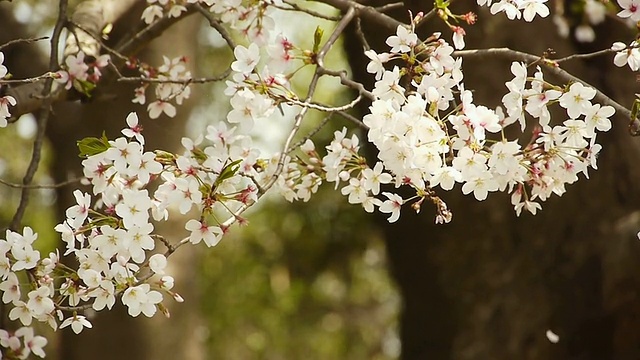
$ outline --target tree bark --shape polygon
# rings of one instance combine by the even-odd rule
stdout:
[[[567,188],[566,194],[543,203],[543,211],[535,216],[526,214],[516,218],[507,195],[494,193],[484,203],[462,194],[459,187],[442,195],[454,214],[452,224],[433,225],[433,212],[425,207],[418,216],[405,209],[398,223],[388,224],[381,216],[378,220],[384,231],[392,275],[398,284],[403,300],[400,330],[403,359],[636,359],[640,357],[640,323],[637,319],[640,309],[639,245],[635,234],[640,227],[640,170],[637,165],[640,154],[638,139],[630,136],[627,130],[628,119],[616,115],[613,130],[598,137],[604,149],[598,161],[599,170],[590,172],[591,180],[582,179]],[[548,48],[554,48],[560,57],[587,50],[559,37],[551,19],[539,19],[533,24],[509,21],[500,15],[491,17],[486,11],[479,11],[480,21],[467,29],[467,48],[507,47],[540,55]],[[505,82],[511,79],[508,60],[491,59],[483,61],[464,61],[466,88],[473,89],[476,102],[496,106],[506,91]],[[591,61],[567,64],[572,72],[624,103],[631,104],[635,84],[627,70],[613,67],[611,55]],[[373,86],[371,75],[364,72],[368,60],[362,56],[361,46],[353,36],[345,42],[355,80]],[[615,38],[632,38],[623,29],[608,23],[598,28],[597,49],[608,48]],[[384,41],[389,34],[365,22],[363,26],[371,46],[379,52],[389,50]],[[545,336],[547,328],[560,335],[560,342],[552,345]],[[415,12],[431,10],[406,1]],[[405,10],[392,14],[398,19],[409,19]],[[450,31],[441,25],[444,38],[450,38]],[[470,2],[463,2],[462,6],[469,12]],[[436,31],[434,27],[421,30],[425,33]]]

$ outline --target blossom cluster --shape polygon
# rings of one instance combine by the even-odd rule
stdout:
[[[223,23],[228,24],[234,29],[239,31],[247,37],[261,44],[266,44],[270,37],[271,32],[275,29],[275,22],[271,15],[274,11],[275,6],[283,6],[283,0],[262,0],[254,1],[232,0],[215,1],[213,0],[146,0],[149,4],[142,14],[142,19],[149,24],[165,16],[172,17],[178,17],[187,11],[190,4],[197,4],[208,7],[211,12],[220,16]]]
[[[4,352],[0,351],[0,357],[10,359],[14,358],[21,359],[27,359],[32,354],[33,354],[41,358],[45,357],[44,347],[48,342],[45,337],[34,335],[33,328],[27,327],[22,327],[13,332],[9,332],[5,330],[0,330],[0,345],[4,348]]]
[[[549,9],[546,4],[547,0],[502,0],[495,2],[492,0],[477,0],[477,4],[481,6],[490,6],[490,10],[493,15],[502,12],[511,20],[523,18],[526,22],[532,22],[536,15],[543,17],[543,18],[549,15]]]
[[[63,84],[68,91],[72,87],[82,94],[89,96],[102,76],[101,70],[108,65],[111,57],[107,54],[101,55],[94,59],[88,58],[82,50],[76,54],[67,56],[63,68],[56,73],[56,82]]]
[[[104,138],[87,138],[80,142],[85,177],[92,186],[92,192],[73,191],[77,203],[66,210],[66,220],[54,227],[66,244],[66,250],[62,256],[73,256],[79,264],[77,271],[64,265],[57,251],[43,258],[32,246],[38,235],[26,226],[22,234],[7,230],[6,239],[0,239],[0,287],[3,303],[13,305],[8,317],[29,327],[34,319],[48,324],[54,329],[70,326],[77,333],[93,326],[81,311],[89,307],[96,311],[112,308],[119,296],[131,316],[153,316],[158,310],[167,311],[161,304],[166,293],[181,303],[182,297],[172,291],[175,279],[166,274],[167,254],[160,251],[156,244],[163,243],[171,252],[185,243],[197,244],[203,241],[208,246],[216,246],[231,223],[244,220],[237,214],[239,209],[257,201],[258,189],[254,181],[265,176],[258,158],[259,152],[251,146],[250,137],[234,134],[236,128],[228,128],[223,124],[217,127],[210,126],[206,135],[209,145],[201,147],[202,138],[195,140],[183,139],[184,154],[174,154],[162,151],[145,151],[142,129],[134,112],[127,117],[128,127],[121,131],[124,136],[110,141]],[[194,209],[200,215],[187,221],[184,227],[190,235],[174,245],[155,233],[153,222],[168,220],[170,207],[175,207],[183,215]],[[2,341],[1,345],[25,353],[29,351],[39,354],[40,338],[29,338],[26,347],[15,345],[15,340]],[[161,183],[151,194],[146,186],[155,180]],[[156,274],[160,279],[149,280]]]
[[[474,103],[471,91],[464,88],[461,58],[453,58],[453,48],[435,33],[427,42],[419,43],[413,34],[399,27],[396,35],[389,37],[387,43],[391,48],[390,53],[377,54],[369,50],[367,55],[371,60],[368,69],[378,79],[372,92],[377,97],[363,121],[369,127],[368,138],[379,150],[378,156],[387,171],[393,176],[396,186],[408,185],[417,190],[414,198],[418,203],[430,195],[436,186],[450,191],[456,183],[462,183],[462,192],[483,201],[492,191],[506,191],[512,194],[512,202],[517,213],[525,209],[535,214],[540,204],[534,200],[544,201],[553,194],[562,195],[566,185],[575,182],[579,173],[588,176],[587,167],[596,168],[596,155],[601,147],[595,143],[596,131],[607,131],[612,126],[608,118],[614,114],[613,107],[590,103],[597,91],[577,82],[564,87],[555,86],[545,81],[541,67],[530,77],[526,64],[514,62],[510,68],[515,78],[505,84],[509,91],[502,99],[504,108],[491,109]],[[521,132],[526,130],[530,117],[536,120],[531,137],[524,145],[505,137],[505,127],[519,122]],[[382,65],[402,53],[417,54],[417,48],[429,55],[425,60],[411,59],[403,69],[396,66],[390,72]],[[560,125],[551,126],[550,105],[557,104],[566,111],[569,118]],[[411,74],[410,90],[401,86],[401,76]],[[401,205],[408,201],[386,195],[387,201]],[[437,222],[447,221],[447,217],[438,214]],[[461,105],[451,110],[456,99]],[[395,221],[399,217],[393,216],[388,220]],[[387,213],[387,207],[379,209]]]
[[[157,68],[152,67],[133,58],[128,60],[127,66],[132,69],[137,69],[141,75],[143,80],[155,80],[154,93],[156,100],[149,103],[147,107],[147,111],[151,119],[156,119],[163,113],[170,117],[174,117],[177,111],[173,101],[177,105],[182,105],[183,101],[191,96],[191,88],[189,84],[192,77],[186,66],[187,61],[187,57],[178,57],[171,59],[163,55],[163,65]],[[146,82],[134,90],[135,94],[131,102],[143,105],[147,103],[146,93],[147,89],[151,86],[151,82]]]

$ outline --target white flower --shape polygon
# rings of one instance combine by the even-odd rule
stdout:
[[[640,21],[640,0],[617,0],[618,3],[623,10],[618,13],[617,15],[622,18],[629,18],[633,21],[636,22]]]
[[[367,71],[370,73],[375,73],[375,79],[380,80],[385,70],[384,64],[391,59],[391,54],[385,53],[378,54],[373,50],[368,50],[363,53],[371,60],[367,66]]]
[[[431,187],[440,186],[444,190],[451,190],[456,182],[462,182],[462,174],[456,169],[452,167],[442,167],[436,170],[429,182]]]
[[[6,280],[0,284],[0,289],[3,293],[2,299],[3,303],[7,304],[11,302],[11,303],[16,304],[20,299],[21,294],[19,281],[15,273],[11,272],[8,276]]]
[[[548,0],[526,0],[518,7],[523,10],[523,17],[525,21],[530,22],[532,21],[536,14],[544,18],[548,16],[550,12],[548,7],[544,4]]]
[[[396,35],[391,36],[386,40],[386,44],[392,47],[391,52],[394,53],[405,53],[410,51],[412,46],[416,45],[418,40],[417,35],[413,33],[406,27],[402,25],[398,25]]]
[[[176,114],[176,107],[167,101],[160,99],[154,102],[153,102],[148,105],[147,110],[151,119],[155,119],[159,117],[163,113],[170,117],[174,117]]]
[[[380,184],[386,184],[390,183],[392,179],[392,175],[383,172],[384,168],[382,162],[377,162],[373,169],[368,168],[363,170],[362,175],[365,180],[363,185],[365,189],[371,191],[372,194],[375,195],[379,194],[380,190]]]
[[[490,11],[493,16],[499,12],[505,12],[506,16],[511,20],[518,18],[520,20],[521,14],[519,9],[514,2],[508,1],[501,1],[492,5],[491,6]]]
[[[465,195],[470,194],[468,193],[473,192],[476,199],[480,201],[484,200],[488,197],[488,192],[493,191],[497,191],[499,187],[498,183],[491,174],[487,172],[483,172],[473,176],[463,185],[462,190]]]
[[[151,5],[144,9],[141,17],[144,21],[147,24],[151,24],[155,19],[156,18],[162,18],[163,16],[162,7],[161,7],[157,5]]]
[[[135,137],[135,138],[141,145],[145,144],[144,138],[141,133],[142,129],[141,125],[139,125],[139,120],[137,114],[134,112],[132,112],[127,115],[126,121],[128,128],[121,131],[123,135],[129,138]]]
[[[122,303],[127,306],[129,315],[135,317],[142,313],[146,316],[149,317],[153,316],[157,310],[156,305],[162,301],[162,294],[154,290],[150,290],[150,284],[142,284],[137,286],[128,288],[124,293],[122,297]]]
[[[28,326],[31,324],[33,316],[31,311],[27,304],[22,301],[18,301],[12,305],[15,307],[9,312],[9,319],[13,321],[19,319],[23,325]]]
[[[536,215],[537,210],[541,209],[541,205],[539,203],[532,201],[525,201],[515,205],[515,209],[517,217],[518,215],[519,217],[523,208],[530,212],[532,215]]]
[[[453,35],[452,40],[455,48],[459,50],[464,48],[465,46],[464,36],[467,35],[465,31],[462,27],[458,26],[454,26],[452,27]]]
[[[149,223],[130,226],[126,238],[126,247],[132,259],[137,263],[142,263],[145,259],[145,250],[153,250],[155,244],[150,235],[153,230],[153,225]]]
[[[149,266],[151,270],[155,273],[160,275],[164,275],[164,271],[167,265],[167,261],[166,257],[162,254],[153,254],[149,259]]]
[[[221,240],[223,233],[222,229],[217,226],[211,226],[203,222],[192,219],[185,224],[185,229],[191,231],[189,239],[191,243],[196,244],[203,240],[207,246],[211,247],[216,245]]]
[[[60,326],[61,329],[66,327],[70,325],[72,329],[75,334],[79,334],[84,328],[92,328],[92,324],[87,320],[85,316],[78,315],[74,315],[73,317],[68,318],[64,320]]]
[[[129,229],[136,225],[141,226],[148,223],[149,214],[148,211],[151,207],[151,200],[146,189],[141,191],[129,190],[124,190],[122,194],[122,202],[115,206],[116,214],[123,219],[125,228]]]
[[[387,192],[381,193],[389,199],[385,201],[379,206],[379,211],[383,213],[389,213],[392,215],[388,219],[388,223],[392,223],[398,220],[400,216],[401,207],[404,201],[400,195],[395,194]]]
[[[571,85],[568,92],[562,95],[559,100],[559,104],[566,109],[570,118],[575,119],[582,114],[584,114],[591,106],[590,100],[594,98],[596,94],[596,90],[590,87],[586,87],[582,84],[577,82]]]
[[[399,67],[394,67],[393,71],[385,71],[381,79],[382,80],[377,81],[372,92],[375,96],[382,100],[394,100],[400,103],[404,103],[404,93],[405,89],[399,85],[400,78]]]
[[[77,229],[82,226],[82,225],[88,216],[88,212],[91,205],[91,196],[85,192],[84,194],[79,190],[75,190],[73,194],[76,200],[77,204],[71,207],[66,210],[66,217],[70,220],[69,223],[74,229]]]
[[[6,67],[6,66],[3,65],[4,59],[4,55],[1,51],[0,54],[0,79],[5,77],[7,75],[8,71]]]
[[[241,45],[236,46],[234,50],[234,54],[236,59],[231,65],[231,67],[234,71],[245,74],[252,72],[255,67],[258,63],[260,59],[260,49],[256,43],[251,43],[247,49]]]
[[[28,299],[27,306],[34,316],[39,316],[44,315],[52,312],[55,308],[54,301],[49,297],[51,289],[47,286],[42,286],[28,293]]]
[[[29,327],[23,327],[15,331],[15,337],[22,337],[25,345],[25,351],[22,355],[28,356],[30,352],[41,358],[45,358],[45,353],[43,348],[48,342],[46,338],[42,336],[34,336],[33,328]]]
[[[113,283],[109,280],[102,280],[98,288],[91,292],[91,296],[94,297],[94,302],[92,306],[93,310],[99,311],[105,308],[111,309],[115,303],[115,287]]]

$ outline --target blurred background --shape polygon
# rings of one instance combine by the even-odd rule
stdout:
[[[405,210],[399,222],[390,226],[383,217],[369,216],[356,206],[350,206],[331,186],[323,187],[309,203],[290,204],[277,197],[268,198],[248,214],[250,226],[234,228],[216,248],[184,247],[172,259],[177,291],[186,299],[182,305],[166,301],[172,318],[130,318],[122,308],[92,317],[94,328],[76,336],[66,329],[51,337],[47,352],[50,359],[547,359],[640,360],[640,251],[636,234],[640,226],[640,150],[638,139],[628,136],[627,119],[617,118],[611,131],[598,140],[604,145],[597,172],[571,186],[562,198],[549,199],[540,215],[516,218],[507,195],[493,193],[488,201],[479,203],[455,191],[442,195],[455,215],[452,224],[434,226],[432,210],[425,207],[419,216]],[[466,1],[455,2],[460,13],[477,11],[480,22],[467,30],[467,48],[508,47],[538,55],[552,47],[559,57],[607,48],[616,40],[631,42],[636,32],[610,15],[595,25],[584,13],[590,1],[555,1],[547,2],[562,18],[538,19],[532,24],[508,21]],[[134,85],[108,84],[108,101],[57,104],[47,134],[46,155],[35,183],[59,182],[81,175],[75,141],[107,131],[107,136],[117,136],[129,111],[145,114],[145,107],[131,103]],[[138,56],[153,66],[162,65],[162,56],[188,56],[191,72],[197,77],[217,74],[233,60],[221,37],[195,14],[144,49]],[[179,109],[177,118],[142,119],[148,149],[178,150],[181,135],[196,136],[207,126],[223,120],[229,107],[223,84],[194,85],[191,99]],[[18,38],[50,35],[57,9],[57,1],[16,0],[0,3],[0,44]],[[628,69],[615,69],[610,56],[566,64],[568,69],[629,107],[639,86]],[[19,184],[29,159],[36,118],[27,116],[0,132],[0,179]],[[44,252],[58,247],[56,234],[50,231],[73,201],[71,186],[54,190],[40,190],[32,199],[24,222],[38,230]],[[478,62],[465,62],[465,82],[478,103],[497,106],[510,79],[508,59],[488,59]],[[32,45],[15,45],[5,49],[5,64],[16,78],[38,75],[46,69],[47,41]],[[364,72],[366,61],[351,28],[342,42],[337,45],[327,60],[330,68],[348,68],[353,77],[371,87],[374,79]],[[287,12],[276,20],[289,37],[310,48],[315,27],[321,25],[330,34],[333,23]],[[276,117],[255,136],[267,152],[276,149],[291,119]],[[115,25],[108,41],[113,44],[137,26],[146,1],[141,1]],[[0,227],[9,222],[17,205],[20,191],[0,185]],[[343,105],[353,96],[329,80],[323,82],[317,101]],[[371,46],[381,52],[389,32],[363,20],[363,29]],[[389,14],[406,21],[406,10],[430,11],[430,1],[409,1]],[[337,119],[319,133],[315,144],[328,142],[334,130],[351,124]],[[596,36],[590,43],[576,41],[575,29],[589,27]],[[419,29],[424,35],[439,30],[448,40],[450,32],[436,21]],[[169,224],[159,231],[178,240],[186,234],[183,228]],[[303,6],[331,14],[329,6],[301,0]],[[294,86],[303,92],[309,72],[296,76]],[[308,130],[323,119],[321,114],[310,113]],[[561,337],[555,345],[544,334],[549,328]],[[557,22],[563,21],[568,31],[567,38],[558,32]],[[70,0],[70,9],[80,2]]]

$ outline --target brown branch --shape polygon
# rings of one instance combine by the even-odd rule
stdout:
[[[580,54],[575,54],[561,58],[557,59],[548,59],[558,64],[571,60],[582,59],[587,59],[599,56],[617,52],[617,51],[610,49],[604,49],[602,50],[590,53]]]
[[[395,31],[399,25],[407,25],[385,14],[378,12],[375,8],[361,4],[355,1],[349,0],[316,0],[318,1],[332,6],[346,13],[351,8],[355,9],[356,13],[356,16],[360,17],[365,20],[374,24],[379,25],[391,31]]]
[[[19,43],[25,43],[30,44],[41,40],[45,40],[49,38],[47,37],[38,37],[38,38],[18,39],[12,40],[4,44],[0,45],[0,51],[9,46]]]
[[[28,185],[11,183],[4,180],[0,179],[0,184],[13,188],[26,189],[54,189],[66,186],[77,183],[83,180],[85,178],[75,178],[63,182],[52,184],[34,184]]]
[[[277,8],[284,11],[296,11],[308,14],[316,18],[319,18],[331,21],[340,21],[341,17],[339,16],[329,16],[313,10],[303,8],[294,2],[285,0],[284,3],[291,7],[287,8],[282,6],[274,6]]]
[[[40,162],[42,148],[45,136],[45,132],[51,109],[50,109],[53,99],[48,95],[51,93],[53,82],[52,77],[45,80],[43,89],[41,95],[44,100],[40,109],[40,113],[38,119],[38,127],[36,137],[34,142],[31,160],[23,179],[23,185],[26,186],[30,185],[37,170]],[[54,28],[50,42],[51,50],[49,61],[49,69],[51,73],[59,67],[58,60],[58,45],[61,34],[66,22],[67,0],[60,0],[58,18]],[[17,231],[23,217],[29,201],[30,193],[30,189],[26,187],[22,189],[20,201],[9,227],[12,231]]]
[[[232,37],[226,29],[219,20],[214,17],[211,13],[205,9],[200,5],[195,5],[195,9],[202,15],[206,18],[212,28],[213,27],[219,33],[226,42],[232,51],[233,51],[236,46],[235,42]]]

